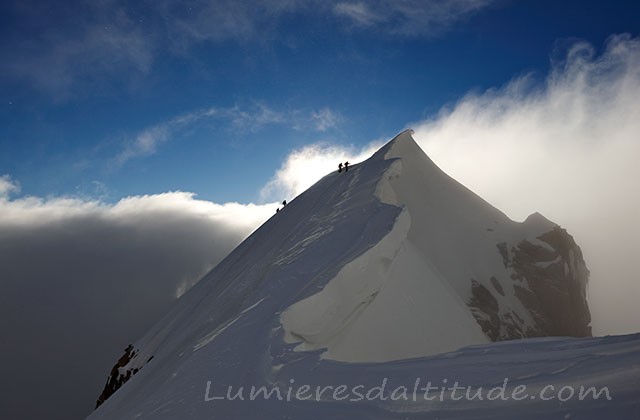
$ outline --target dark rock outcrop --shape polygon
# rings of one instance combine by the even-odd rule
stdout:
[[[493,341],[542,336],[571,336],[580,337],[591,336],[590,314],[586,298],[586,290],[589,274],[581,251],[571,235],[558,226],[537,237],[538,241],[523,240],[512,246],[504,242],[498,243],[496,247],[510,276],[516,298],[520,301],[533,321],[527,323],[517,312],[501,310],[498,298],[506,296],[503,286],[495,277],[491,277],[485,284],[493,286],[492,290],[475,279],[471,279],[471,298],[468,303],[473,315],[485,334]]]
[[[516,287],[516,295],[530,311],[538,326],[537,336],[574,336],[578,337],[591,336],[591,318],[586,298],[586,290],[589,274],[581,250],[564,228],[557,227],[537,238],[550,246],[549,248],[523,241],[512,249],[514,257],[512,262],[513,278],[517,281],[522,281],[524,285]]]
[[[140,370],[140,367],[128,367],[136,357],[138,353],[131,344],[124,351],[124,355],[118,360],[111,370],[110,374],[103,390],[96,402],[96,408],[102,404]],[[152,356],[148,359],[147,363],[154,357]]]
[[[500,336],[500,328],[501,324],[499,314],[499,305],[497,300],[487,288],[474,279],[471,279],[472,295],[469,305],[477,321],[480,325],[487,336],[493,341],[499,340]]]

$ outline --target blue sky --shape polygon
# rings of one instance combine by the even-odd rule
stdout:
[[[540,80],[545,78],[553,59],[562,59],[569,45],[583,39],[600,50],[612,34],[639,32],[640,5],[627,1],[497,1],[485,0],[333,2],[272,0],[264,2],[234,1],[161,1],[136,3],[105,0],[96,2],[2,2],[0,17],[1,60],[0,81],[0,175],[8,174],[24,195],[49,196],[72,195],[114,201],[126,196],[182,190],[216,202],[265,200],[259,192],[293,150],[315,142],[361,147],[374,140],[388,138],[413,122],[431,118],[470,92],[479,92],[508,83],[512,78],[531,73]]]

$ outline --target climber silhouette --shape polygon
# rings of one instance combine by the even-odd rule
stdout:
[[[342,169],[343,165],[341,161],[338,166],[338,173],[341,173],[342,171]]]
[[[348,172],[349,164],[348,160],[347,162],[345,162],[344,166],[345,168],[345,172]]]
[[[283,207],[286,206],[287,202],[285,199],[282,203]]]

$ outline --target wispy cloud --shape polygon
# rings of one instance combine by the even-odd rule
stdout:
[[[182,129],[203,119],[216,118],[227,113],[216,108],[208,108],[176,116],[167,121],[155,125],[147,128],[138,133],[133,140],[126,141],[121,151],[113,158],[111,163],[118,167],[122,166],[127,162],[132,159],[148,156],[154,154],[162,143],[167,142],[174,135]]]
[[[623,35],[612,37],[600,56],[589,44],[577,43],[568,50],[565,60],[556,63],[544,84],[538,86],[527,77],[516,79],[501,89],[467,96],[451,109],[443,111],[438,117],[416,124],[415,136],[422,146],[443,169],[512,217],[520,220],[537,210],[567,228],[581,246],[592,274],[589,296],[595,332],[599,334],[634,332],[640,323],[640,314],[636,309],[640,291],[640,284],[636,265],[640,224],[636,221],[640,210],[640,196],[638,192],[640,141],[640,39]]]
[[[261,102],[255,102],[251,106],[245,107],[235,106],[227,108],[220,108],[214,107],[202,109],[179,115],[168,120],[142,130],[132,139],[125,141],[122,150],[110,161],[116,168],[133,159],[148,156],[155,153],[160,145],[174,138],[179,137],[191,126],[205,120],[215,121],[236,131],[255,133],[267,126],[275,125],[288,127],[294,130],[308,130],[322,132],[336,128],[344,119],[339,113],[328,108],[323,108],[317,111],[312,111],[297,109],[278,110]]]
[[[383,33],[412,37],[433,35],[442,32],[457,22],[465,19],[494,3],[496,0],[406,0],[402,1],[388,0],[376,0],[367,2],[355,1],[343,1],[335,4],[333,11],[337,16],[347,18],[358,27],[367,27],[374,28]]]
[[[281,23],[295,14],[299,19],[324,20],[334,18],[336,23],[346,20],[359,30],[374,30],[382,34],[410,37],[428,36],[442,31],[485,8],[497,0],[376,0],[372,1],[268,0],[257,2],[246,0],[194,0],[187,2],[176,0],[161,0],[147,4],[143,13],[132,3],[121,0],[103,0],[95,2],[84,2],[65,7],[43,3],[39,8],[7,6],[15,21],[37,22],[44,32],[36,37],[18,27],[8,28],[4,38],[10,39],[16,48],[7,49],[0,54],[0,74],[29,82],[30,86],[48,94],[58,101],[64,101],[79,95],[96,92],[96,87],[101,87],[105,93],[114,87],[135,85],[152,71],[154,63],[160,55],[189,57],[193,46],[209,43],[240,42],[268,43],[287,38],[287,26]]]
[[[194,42],[209,41],[217,42],[230,39],[242,41],[276,39],[279,32],[283,30],[279,24],[281,19],[296,14],[301,17],[312,19],[325,19],[330,16],[348,20],[360,28],[369,28],[374,27],[384,33],[407,36],[421,36],[444,30],[456,22],[464,19],[485,8],[498,0],[380,0],[356,1],[334,0],[267,0],[256,3],[248,0],[225,1],[197,0],[186,3],[175,0],[164,0],[159,3],[159,8],[165,19],[172,24],[167,28],[173,40],[185,46]]]
[[[154,60],[156,46],[154,36],[144,30],[139,21],[132,18],[125,6],[109,0],[78,5],[74,13],[67,16],[68,20],[52,22],[44,15],[60,13],[67,9],[61,8],[55,12],[47,8],[55,5],[45,7],[44,13],[30,15],[27,8],[20,9],[27,15],[19,15],[21,19],[34,20],[41,24],[44,32],[41,37],[34,39],[24,37],[20,34],[15,38],[16,47],[2,54],[2,73],[16,78],[30,81],[33,87],[51,95],[56,101],[63,101],[74,95],[81,95],[87,88],[108,87],[112,84],[108,79],[126,74],[128,82],[144,76],[149,72]]]
[[[235,129],[243,131],[256,132],[268,125],[278,125],[292,123],[291,117],[288,113],[274,109],[261,102],[257,102],[251,108],[242,108],[238,106],[224,110],[224,116],[230,120]]]
[[[245,42],[257,40],[262,41],[272,38],[278,26],[279,20],[286,15],[307,10],[313,5],[320,5],[314,0],[263,0],[258,2],[247,0],[194,0],[187,2],[176,0],[161,0],[155,3],[158,12],[167,23],[166,30],[173,45],[183,48],[188,48],[192,43],[205,41],[218,42],[230,40]]]
[[[16,193],[20,191],[20,187],[18,183],[12,180],[11,176],[7,174],[0,176],[0,200],[5,199],[11,195],[11,194]]]
[[[311,120],[317,131],[323,132],[333,128],[337,127],[343,119],[341,115],[334,111],[328,108],[324,108],[319,111],[315,111],[311,113]]]
[[[369,26],[381,20],[381,18],[370,9],[368,5],[362,2],[355,2],[351,3],[343,2],[339,2],[334,7],[334,13],[337,15],[346,17],[358,25],[365,26]]]

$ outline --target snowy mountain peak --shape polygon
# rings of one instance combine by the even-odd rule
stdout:
[[[385,158],[402,157],[408,157],[419,150],[424,153],[420,148],[413,138],[414,131],[411,129],[406,129],[397,135],[378,151],[384,154]]]
[[[515,338],[550,335],[589,336],[589,313],[585,297],[588,273],[579,248],[567,232],[538,215],[518,224],[440,170],[413,140],[410,129],[396,136],[369,159],[345,172],[328,174],[266,222],[177,302],[174,308],[114,368],[115,374],[137,373],[127,388],[113,394],[92,418],[125,418],[156,400],[187,386],[180,378],[202,383],[213,374],[218,382],[228,384],[276,382],[281,379],[309,375],[327,359],[343,362],[382,362],[433,355],[468,345]],[[192,395],[173,402],[166,416],[143,414],[140,418],[182,418]],[[110,381],[116,390],[126,381],[118,376]]]
[[[384,154],[388,153],[390,149],[395,148],[401,148],[405,147],[410,148],[414,148],[419,147],[413,138],[414,130],[412,129],[405,129],[394,137],[385,145],[378,151]]]

